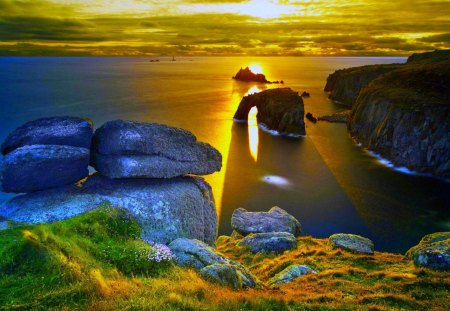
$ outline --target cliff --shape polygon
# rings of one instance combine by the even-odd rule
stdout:
[[[324,90],[329,93],[329,98],[347,106],[352,106],[356,100],[362,88],[364,88],[369,82],[386,73],[399,68],[401,66],[393,63],[388,65],[370,65],[366,66],[343,69],[335,71],[334,73],[328,76],[326,85]]]
[[[348,124],[348,128],[352,136],[365,147],[376,152],[398,166],[405,166],[411,170],[443,177],[450,178],[450,51],[438,51],[434,53],[428,53],[411,56],[406,64],[389,71],[375,79],[362,89],[353,107]],[[355,85],[354,90],[359,87]]]

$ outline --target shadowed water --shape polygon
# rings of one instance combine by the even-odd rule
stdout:
[[[190,130],[201,140],[214,145],[223,155],[223,170],[207,177],[213,188],[220,219],[220,233],[231,234],[230,219],[233,210],[241,206],[253,211],[266,210],[277,204],[300,219],[305,233],[318,237],[325,237],[337,232],[359,233],[374,240],[376,249],[402,252],[416,243],[424,234],[450,229],[450,184],[433,178],[404,174],[384,166],[375,158],[354,144],[346,132],[345,125],[322,122],[314,124],[307,121],[307,137],[298,139],[276,137],[259,129],[255,123],[247,124],[234,123],[232,118],[242,96],[277,85],[262,85],[240,82],[230,79],[241,66],[259,65],[269,80],[285,80],[284,87],[310,92],[311,98],[305,98],[305,111],[311,112],[316,116],[341,111],[346,108],[330,102],[323,91],[326,77],[336,69],[367,64],[405,62],[405,58],[303,58],[287,57],[247,58],[243,57],[203,58],[180,58],[177,62],[165,61],[151,63],[145,58],[54,58],[38,57],[30,58],[2,57],[0,61],[0,140],[21,123],[40,117],[58,115],[89,116],[98,125],[106,121],[119,118],[164,123]],[[12,195],[0,194],[0,202]]]

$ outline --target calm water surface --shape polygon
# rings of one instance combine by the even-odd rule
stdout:
[[[285,86],[301,92],[306,89],[312,97],[305,99],[305,110],[320,115],[341,111],[346,108],[329,101],[323,91],[326,77],[336,69],[368,64],[404,62],[405,58],[296,58],[282,57],[252,58],[238,57],[208,58],[186,58],[173,62],[167,60],[151,64],[147,58],[32,58],[0,57],[0,141],[16,127],[29,120],[50,115],[74,115],[91,117],[97,126],[106,121],[119,118],[163,123],[191,130],[200,140],[208,142],[220,150],[223,156],[223,170],[207,177],[213,188],[220,219],[220,234],[231,234],[230,221],[232,211],[240,206],[253,211],[267,210],[277,204],[297,217],[301,222],[305,233],[318,237],[325,237],[338,232],[356,233],[369,237],[375,242],[376,249],[402,252],[418,242],[423,234],[450,229],[450,183],[431,178],[404,174],[383,166],[350,139],[343,124],[307,123],[307,138],[291,139],[273,136],[260,130],[253,121],[248,125],[233,123],[232,118],[242,96],[271,86],[238,82],[230,79],[241,66],[258,65],[270,80],[285,80]],[[12,195],[0,193],[0,201],[4,201]]]

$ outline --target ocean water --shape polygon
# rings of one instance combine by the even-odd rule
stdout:
[[[230,79],[240,67],[250,65],[263,71],[270,80],[285,80],[283,87],[290,87],[299,92],[308,91],[312,97],[304,99],[306,111],[317,116],[341,111],[347,108],[331,102],[323,91],[327,75],[337,69],[368,64],[404,62],[406,58],[381,58],[369,57],[347,58],[269,57],[226,57],[180,58],[173,62],[168,59],[150,63],[148,58],[18,57],[0,57],[0,140],[4,139],[9,132],[24,122],[44,116],[63,115],[85,116],[91,118],[97,127],[107,120],[124,119],[163,123],[188,129],[200,139],[214,146],[223,154],[223,167],[221,172],[205,177],[212,186],[220,219],[219,228],[220,234],[231,234],[230,218],[234,209],[243,207],[251,211],[265,211],[275,205],[284,208],[298,218],[305,234],[323,238],[339,232],[360,234],[374,240],[376,250],[403,252],[418,242],[423,235],[438,231],[450,230],[450,183],[430,177],[413,175],[392,169],[355,144],[347,133],[345,124],[315,123],[307,122],[307,136],[299,139],[288,138],[271,135],[257,126],[253,110],[248,125],[233,122],[233,115],[243,95],[281,85],[264,85],[240,82]],[[0,193],[0,202],[7,200],[11,194]]]

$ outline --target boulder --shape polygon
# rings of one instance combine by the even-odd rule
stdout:
[[[424,267],[436,270],[446,271],[450,271],[450,232],[439,232],[424,236],[417,246],[413,247],[407,251],[406,256],[412,260],[416,266],[420,267]]]
[[[246,287],[253,287],[251,286],[246,286],[248,282],[247,278],[241,272],[235,265],[229,264],[214,264],[202,268],[199,272],[201,276],[207,280],[217,283],[221,285],[230,287],[234,289],[238,289]]]
[[[90,149],[93,132],[93,125],[91,120],[75,117],[62,116],[60,117],[55,117],[43,118],[28,122],[19,127],[9,134],[1,146],[1,152],[4,155],[20,147],[28,145],[64,145]]]
[[[317,272],[309,267],[305,265],[291,265],[286,268],[277,274],[268,281],[269,286],[276,286],[292,282],[295,279],[302,276],[309,274],[316,274]]]
[[[267,212],[249,212],[243,208],[236,209],[233,213],[231,221],[232,228],[240,234],[245,235],[252,233],[286,232],[290,233],[297,237],[301,234],[301,226],[297,219],[279,207],[273,207]]]
[[[222,161],[221,154],[209,144],[198,142],[193,134],[185,130],[154,123],[144,123],[129,121],[117,120],[106,123],[95,132],[93,148],[94,154],[92,164],[99,172],[111,178],[170,178],[187,174],[203,175],[212,173],[221,170]]]
[[[170,243],[169,246],[173,254],[178,265],[185,267],[190,267],[199,270],[207,266],[215,264],[227,264],[231,261],[225,257],[221,254],[215,251],[213,248],[198,240],[185,238],[178,238]]]
[[[281,253],[287,250],[291,250],[297,248],[297,241],[294,235],[286,232],[272,232],[268,233],[257,233],[248,235],[242,239],[239,243],[240,246],[249,247],[250,251],[254,253],[266,253],[270,252]]]
[[[233,78],[233,79],[242,81],[247,82],[253,82],[268,83],[272,83],[266,79],[265,75],[261,73],[257,74],[253,73],[248,66],[244,69],[241,68],[238,72]]]
[[[80,185],[73,185],[17,196],[0,206],[0,215],[10,220],[28,224],[49,223],[69,218],[96,208],[104,202],[108,202],[115,207],[122,207],[130,212],[142,229],[142,239],[148,240],[163,244],[167,244],[180,237],[198,239],[212,245],[217,237],[217,219],[214,201],[210,186],[200,177],[189,176],[174,178],[169,180],[161,179],[110,179],[96,174]]]
[[[16,149],[6,155],[2,163],[1,176],[2,192],[24,193],[42,190],[56,187],[73,183],[88,176],[89,154],[89,150],[85,148],[59,145],[27,145]]]
[[[239,263],[229,259],[214,250],[213,248],[198,240],[180,238],[168,244],[178,265],[185,267],[190,267],[198,271],[206,279],[234,288],[260,287],[260,281],[246,268]]]
[[[304,111],[304,106],[303,101],[299,94],[289,88],[277,88],[264,91],[243,97],[234,116],[235,121],[247,121],[249,112],[253,107],[257,107],[258,111],[257,118],[258,123],[263,124],[267,129],[278,132],[278,134],[298,137],[305,134]]]
[[[369,239],[358,235],[350,234],[346,234],[340,233],[338,234],[334,234],[329,237],[328,244],[331,249],[342,249],[358,253],[370,254],[374,254],[374,246],[373,242]]]

